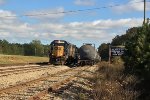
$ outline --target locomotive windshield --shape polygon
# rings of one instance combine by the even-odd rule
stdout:
[[[55,43],[54,46],[64,46],[64,43]]]

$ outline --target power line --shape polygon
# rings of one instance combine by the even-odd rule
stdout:
[[[72,10],[68,11],[55,12],[51,13],[45,13],[31,14],[18,15],[10,16],[0,16],[0,18],[3,18],[8,17],[6,18],[13,17],[21,17],[28,16],[26,17],[38,16],[42,16],[55,14],[59,14],[72,13],[83,12],[90,11],[103,9],[107,8],[111,8],[119,6],[122,6],[122,4],[116,4],[114,5],[106,6],[93,8],[85,9]],[[131,4],[140,3],[145,1],[139,1],[137,2],[129,3]],[[150,1],[146,1],[149,2],[150,2]],[[128,4],[128,3],[127,2],[127,4]]]

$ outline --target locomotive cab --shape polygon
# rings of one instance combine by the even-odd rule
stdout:
[[[50,46],[50,52],[49,57],[50,55],[50,60],[49,60],[51,64],[64,64],[65,62],[64,63],[65,58],[64,54],[65,56],[64,52],[65,54],[65,43],[64,42],[59,40],[56,40],[52,42]]]
[[[49,58],[49,62],[52,64],[71,64],[76,62],[77,47],[74,45],[66,41],[62,40],[53,40],[55,41],[51,42],[50,47]]]

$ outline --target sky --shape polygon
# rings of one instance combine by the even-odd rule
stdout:
[[[90,43],[95,44],[97,48],[101,43],[110,43],[115,36],[125,34],[127,29],[134,27],[141,26],[143,22],[143,0],[0,0],[0,40],[5,39],[12,43],[28,43],[35,39],[39,40],[44,44],[50,44],[54,40],[65,40],[80,47],[84,43]],[[146,0],[146,18],[150,18],[150,1]]]

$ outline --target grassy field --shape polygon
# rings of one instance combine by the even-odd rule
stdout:
[[[49,60],[49,58],[47,57],[41,57],[27,56],[13,55],[4,55],[0,54],[0,64],[22,64],[31,63],[44,62],[48,62]]]

